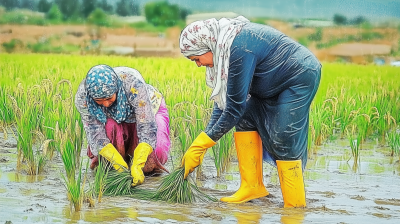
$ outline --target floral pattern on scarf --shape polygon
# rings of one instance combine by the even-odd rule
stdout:
[[[89,113],[94,116],[96,116],[99,121],[106,124],[107,117],[104,111],[106,111],[109,116],[119,123],[124,121],[133,113],[133,109],[129,103],[128,103],[126,95],[123,88],[123,82],[117,75],[111,67],[106,65],[98,65],[91,68],[88,73],[86,77],[86,81],[87,97],[86,97]],[[110,97],[115,93],[117,94],[116,99],[112,105],[107,108],[100,105],[96,103],[94,99],[99,98],[106,98]]]

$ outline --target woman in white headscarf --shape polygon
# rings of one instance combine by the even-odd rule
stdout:
[[[235,194],[229,197],[221,198],[221,201],[232,203],[242,203],[256,198],[263,197],[269,194],[263,183],[262,172],[262,159],[277,167],[281,184],[285,207],[302,207],[306,206],[303,178],[302,174],[307,161],[307,142],[309,118],[309,108],[318,88],[321,74],[321,64],[313,54],[305,47],[274,28],[264,25],[249,22],[246,18],[240,16],[234,19],[210,19],[191,23],[181,32],[180,41],[181,53],[199,66],[206,66],[206,83],[213,90],[210,98],[215,101],[212,116],[205,130],[194,141],[183,157],[182,164],[185,168],[185,178],[201,163],[207,148],[211,147],[225,134],[232,128],[236,126],[235,141],[241,177],[241,186]]]

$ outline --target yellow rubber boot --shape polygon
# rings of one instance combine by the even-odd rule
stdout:
[[[108,143],[107,145],[100,150],[99,154],[109,161],[118,172],[122,172],[124,166],[127,170],[128,168],[128,166],[125,161],[121,155],[111,143]]]
[[[256,131],[252,131],[248,132],[235,132],[234,135],[237,154],[241,179],[241,184],[239,189],[236,193],[231,196],[219,199],[224,202],[233,203],[243,203],[248,201],[254,199],[266,196],[270,193],[266,189],[263,183],[262,162],[262,143],[261,139],[259,135]]]
[[[148,144],[144,142],[138,144],[134,151],[134,156],[132,161],[131,172],[132,178],[133,176],[132,186],[136,186],[142,184],[144,181],[144,174],[142,169],[147,161],[148,157],[152,152],[153,151],[152,147]]]
[[[281,160],[277,160],[277,166],[278,172],[284,204],[284,208],[293,207],[306,207],[305,192],[303,177],[301,160],[285,161]]]

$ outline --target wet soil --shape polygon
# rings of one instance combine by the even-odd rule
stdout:
[[[15,139],[9,134],[7,141],[0,132],[0,224],[10,221],[14,223],[169,223],[287,223],[295,224],[300,223],[399,223],[400,217],[400,165],[398,157],[391,157],[389,149],[380,145],[375,141],[368,141],[360,152],[360,160],[356,168],[350,155],[351,151],[347,144],[347,140],[337,140],[317,148],[309,149],[309,160],[304,174],[307,202],[307,208],[283,208],[283,201],[276,169],[264,162],[264,183],[270,193],[267,197],[258,199],[242,204],[228,204],[220,202],[208,203],[198,203],[186,205],[144,201],[125,197],[103,197],[101,203],[96,203],[94,208],[89,208],[88,203],[83,204],[81,212],[74,212],[69,203],[61,176],[63,169],[62,163],[58,155],[46,164],[43,174],[36,176],[29,176],[16,169],[17,152]],[[207,153],[197,183],[203,191],[218,198],[230,195],[240,187],[240,178],[237,161],[232,161],[227,172],[220,177],[217,176],[211,153]],[[146,177],[143,187],[152,188],[158,186],[161,176]],[[93,172],[89,170],[89,181],[93,181]],[[173,164],[169,161],[166,167],[172,170]]]

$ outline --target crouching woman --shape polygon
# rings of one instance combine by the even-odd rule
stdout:
[[[167,161],[170,149],[169,116],[163,96],[157,89],[146,83],[141,75],[137,70],[127,67],[111,67],[107,65],[96,65],[89,70],[86,77],[79,85],[75,98],[75,105],[80,113],[88,143],[88,149],[87,154],[91,160],[90,168],[94,169],[98,164],[99,155],[111,162],[116,170],[121,171],[130,164],[130,169],[133,179],[132,187],[144,182],[144,175],[164,170],[163,166]]]

